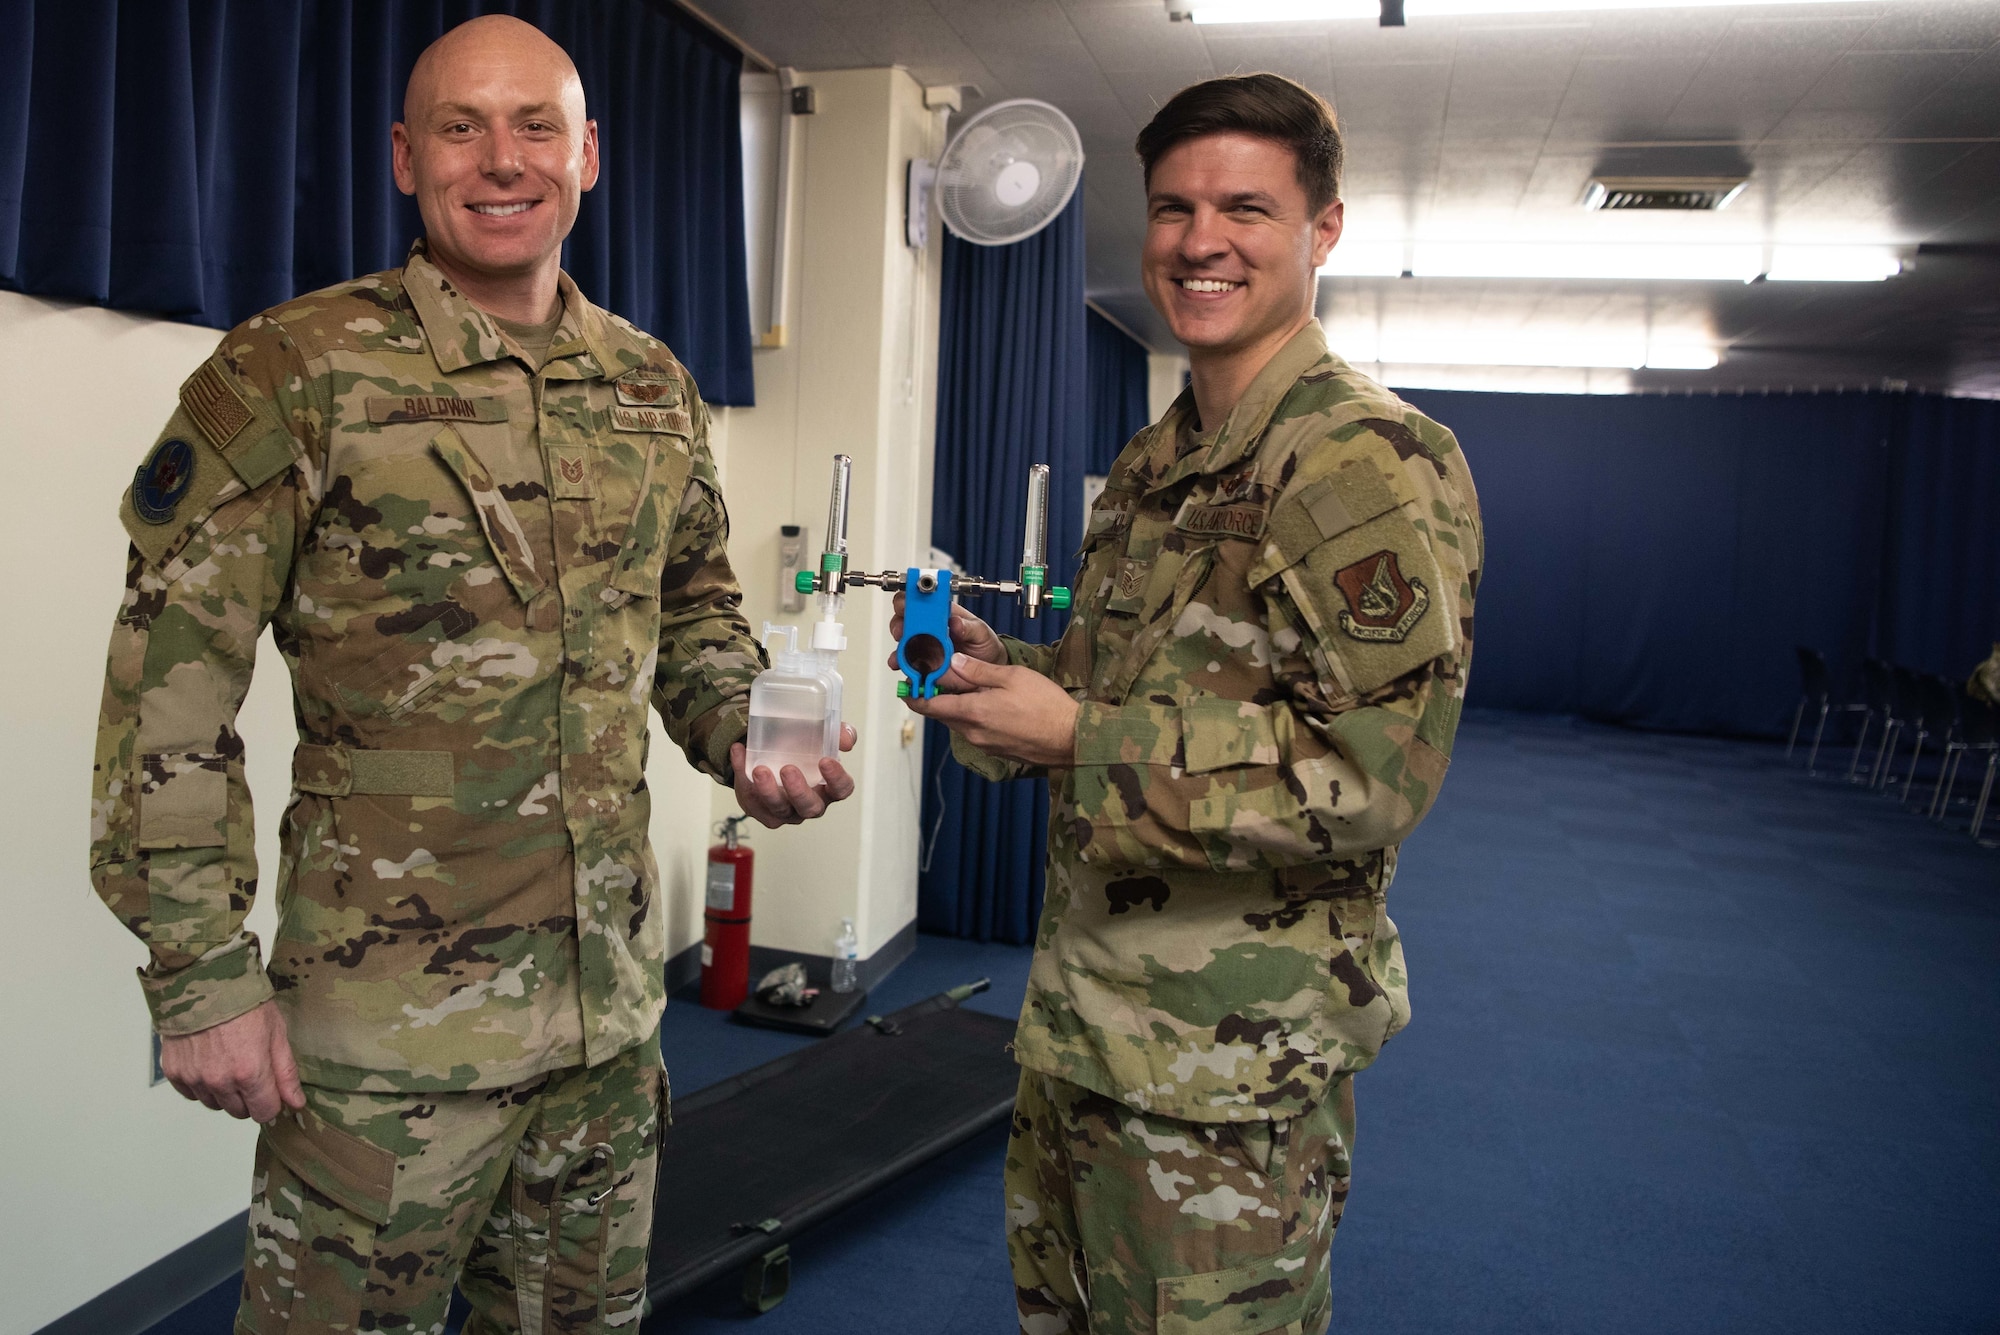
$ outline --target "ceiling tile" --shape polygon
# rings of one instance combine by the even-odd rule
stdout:
[[[1906,114],[1951,79],[1973,60],[1975,54],[1955,51],[1937,52],[1874,51],[1847,53],[1834,60],[1826,72],[1798,104],[1801,109],[1863,110],[1892,115]]]
[[[1890,133],[1900,136],[2000,136],[2000,46],[1959,67],[1951,77],[1896,121]]]
[[[2000,6],[1989,0],[1932,0],[1923,4],[1884,6],[1879,17],[1857,44],[1857,49],[1934,50],[1953,49],[1977,52],[2000,42]]]
[[[1208,37],[1206,43],[1213,68],[1220,74],[1267,72],[1283,75],[1330,99],[1333,92],[1332,68],[1325,38],[1311,38],[1289,41],[1258,35],[1241,37]]]

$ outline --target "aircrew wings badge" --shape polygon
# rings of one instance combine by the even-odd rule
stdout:
[[[1423,582],[1403,576],[1394,551],[1384,550],[1368,556],[1336,572],[1333,578],[1348,604],[1338,615],[1339,626],[1351,637],[1368,642],[1401,643],[1429,606],[1430,596]]]

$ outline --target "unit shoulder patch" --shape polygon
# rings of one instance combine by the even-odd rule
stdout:
[[[195,447],[188,441],[176,436],[169,436],[159,442],[136,471],[130,492],[134,511],[142,522],[155,526],[173,523],[180,505],[193,483],[195,471]]]
[[[1285,584],[1346,690],[1367,693],[1458,648],[1458,636],[1439,564],[1429,544],[1400,506],[1333,533],[1281,574]]]
[[[1337,622],[1346,633],[1357,640],[1382,643],[1401,643],[1430,605],[1430,594],[1422,580],[1406,577],[1400,569],[1395,551],[1385,549],[1374,553],[1335,572],[1333,578],[1348,604],[1338,615]]]
[[[184,406],[178,407],[136,471],[120,502],[121,523],[141,555],[156,568],[164,568],[167,562],[220,506],[249,490],[227,458],[209,440]]]

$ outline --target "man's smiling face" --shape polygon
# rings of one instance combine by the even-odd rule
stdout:
[[[1312,312],[1317,270],[1339,237],[1343,208],[1337,200],[1315,214],[1298,177],[1296,155],[1286,145],[1242,133],[1218,133],[1187,140],[1164,153],[1154,164],[1149,184],[1147,229],[1142,256],[1142,278],[1149,297],[1177,338],[1197,356],[1248,352],[1295,330]]]
[[[477,20],[450,33],[427,53],[411,76],[403,121],[393,128],[395,177],[399,188],[418,199],[432,255],[446,270],[492,280],[525,275],[554,262],[577,216],[581,193],[594,186],[598,172],[597,126],[586,118],[583,94],[573,66],[561,49],[526,24]]]

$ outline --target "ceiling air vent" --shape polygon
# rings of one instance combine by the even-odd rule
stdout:
[[[1717,211],[1727,206],[1744,188],[1747,177],[1607,177],[1592,178],[1585,192],[1583,204],[1586,209],[1602,211],[1669,210],[1674,211]]]

